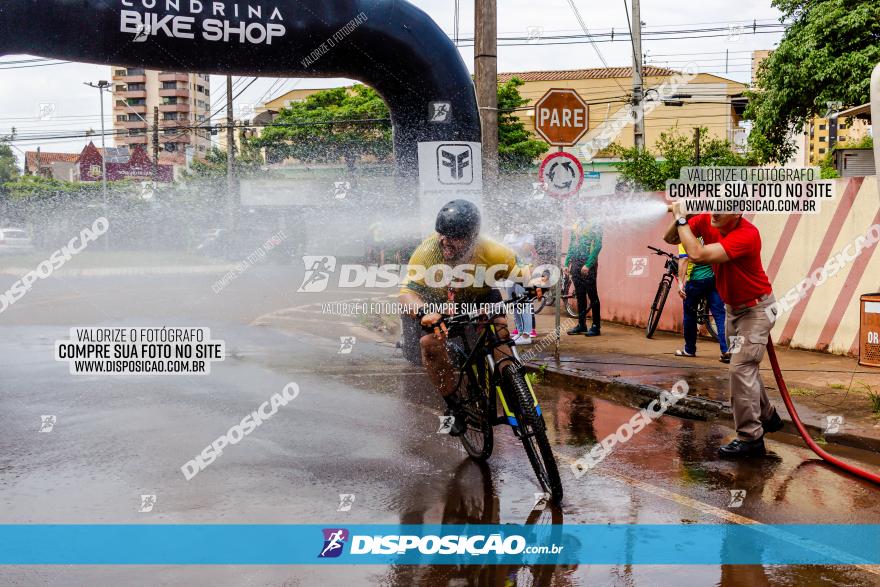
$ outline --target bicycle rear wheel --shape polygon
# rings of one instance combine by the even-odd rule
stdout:
[[[661,315],[671,288],[671,280],[665,277],[661,282],[652,304],[647,326],[646,338],[652,338],[658,326]]]
[[[564,283],[563,297],[565,310],[568,316],[572,318],[578,318],[579,310],[574,286],[572,281],[569,277]],[[587,313],[590,309],[588,300],[587,305]]]
[[[487,385],[483,385],[479,379],[487,377],[484,369],[482,373],[474,373],[471,367],[459,381],[458,386],[455,392],[465,413],[467,428],[465,432],[459,437],[468,455],[476,460],[483,461],[488,460],[492,453],[494,445],[493,427],[491,420],[494,414],[490,414],[490,407],[487,392]],[[450,351],[454,364],[459,372],[465,364],[467,358],[462,348],[456,344],[450,343]]]
[[[561,502],[563,495],[563,489],[556,461],[546,433],[546,424],[536,408],[534,397],[520,369],[514,365],[507,365],[502,373],[506,392],[515,405],[519,432],[526,453],[542,489],[551,496],[551,501],[556,504]]]

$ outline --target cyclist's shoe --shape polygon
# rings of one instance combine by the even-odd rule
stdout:
[[[461,436],[467,430],[466,417],[464,411],[458,401],[458,398],[450,396],[451,397],[444,397],[447,407],[447,408],[443,415],[446,417],[453,416],[453,421],[449,431],[449,436]]]
[[[448,432],[450,436],[460,436],[464,434],[467,428],[465,417],[463,412],[454,410],[448,407],[443,414],[447,417],[452,416],[453,420],[452,424]]]
[[[720,357],[719,361],[723,363],[728,364],[731,362],[731,353],[727,352],[721,354]]]
[[[514,339],[516,345],[520,346],[533,344],[531,338],[527,333],[522,333]]]
[[[575,335],[584,334],[588,332],[588,328],[583,325],[579,325],[567,331],[567,335]]]
[[[601,336],[601,330],[599,326],[597,325],[593,325],[589,330],[584,333],[586,337],[594,337]]]

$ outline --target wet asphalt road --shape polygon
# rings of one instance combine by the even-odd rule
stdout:
[[[265,265],[253,268],[216,295],[210,289],[218,275],[53,278],[42,282],[0,318],[0,523],[523,523],[534,518],[561,523],[880,523],[878,490],[817,463],[793,438],[774,435],[767,458],[749,462],[718,462],[713,451],[732,431],[726,427],[665,416],[616,450],[596,469],[577,480],[567,465],[631,417],[635,410],[586,395],[583,391],[542,386],[538,390],[562,472],[566,498],[560,511],[532,512],[537,486],[520,445],[506,429],[496,430],[496,451],[487,467],[469,462],[455,440],[437,433],[440,402],[424,376],[402,359],[392,345],[365,335],[360,319],[321,316],[319,302],[380,297],[388,292],[329,291],[323,294],[297,294],[302,269]],[[847,567],[611,566],[526,568],[372,567],[131,567],[0,567],[0,583],[78,585],[414,585],[876,585],[880,570]],[[70,326],[210,326],[213,338],[225,340],[229,358],[213,365],[211,376],[71,377],[65,364],[53,360],[54,340],[66,338]],[[299,397],[189,482],[179,471],[184,463],[292,380],[301,388]],[[850,449],[834,451],[877,471],[877,456]],[[351,354],[339,354],[339,336],[362,333]],[[356,495],[351,511],[338,513],[339,493]],[[158,496],[153,512],[139,513],[143,493]],[[38,432],[43,414],[58,416],[52,433]],[[729,507],[731,489],[747,490],[741,507]],[[0,275],[0,287],[4,292],[13,279]]]

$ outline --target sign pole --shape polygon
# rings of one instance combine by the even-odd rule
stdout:
[[[561,324],[561,307],[563,303],[562,294],[562,278],[561,274],[555,286],[556,290],[555,327],[556,338],[555,345],[555,357],[558,363],[560,356]],[[561,263],[562,235],[563,231],[561,225],[557,232],[555,246],[555,258],[558,263]],[[557,152],[562,152],[565,147],[559,146]]]

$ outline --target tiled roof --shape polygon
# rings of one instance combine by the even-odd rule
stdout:
[[[39,161],[40,165],[48,165],[55,162],[76,163],[80,155],[72,153],[63,153],[39,152]],[[38,166],[38,152],[34,151],[26,152],[26,164],[28,169],[32,170],[36,170]]]
[[[498,74],[498,82],[505,83],[515,76],[526,82],[593,79],[632,78],[632,67],[612,67],[610,68],[600,68],[552,71],[507,72]],[[644,66],[643,71],[643,77],[660,77],[676,75],[676,71],[665,68],[650,66]]]

